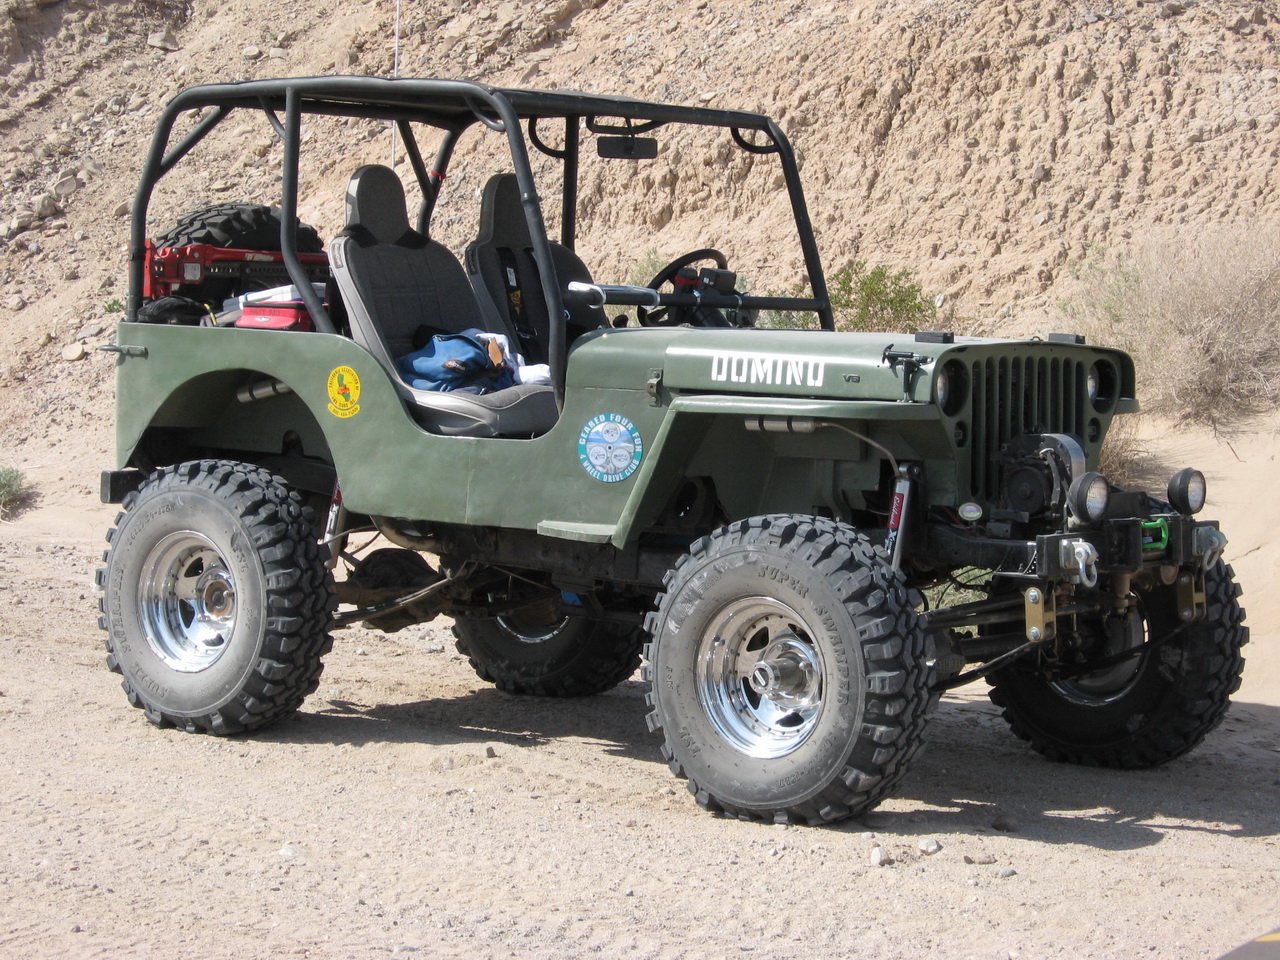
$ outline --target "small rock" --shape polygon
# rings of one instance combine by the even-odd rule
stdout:
[[[150,46],[167,51],[177,51],[181,48],[172,29],[167,27],[164,30],[155,32],[149,34],[146,42]]]
[[[881,846],[877,846],[872,849],[869,862],[872,867],[881,867],[886,865],[891,861],[888,854]]]
[[[866,831],[860,835],[862,839],[869,840],[874,839],[876,835],[873,831]]]
[[[103,324],[96,323],[87,325],[77,332],[75,339],[80,340],[86,340],[98,336],[104,332],[105,328]]]
[[[367,652],[365,648],[361,647],[357,647],[355,651],[355,656],[367,656]]]
[[[1186,7],[1184,3],[1178,2],[1168,2],[1162,5],[1161,12],[1162,16],[1169,17],[1180,15],[1186,11]]]
[[[78,267],[72,264],[64,268],[62,275],[62,279],[65,281],[73,281],[79,279],[80,276]]]
[[[1253,30],[1251,22],[1243,16],[1238,16],[1232,24],[1228,26],[1228,29],[1243,36],[1247,36],[1252,34]]]
[[[963,859],[966,864],[972,865],[976,864],[981,865],[990,865],[995,863],[996,859],[994,855],[988,853],[975,856],[964,855]]]
[[[454,769],[455,765],[454,759],[450,757],[445,757],[440,761],[439,766],[441,771],[448,771]]]
[[[286,52],[284,48],[280,47],[273,47],[268,50],[268,57],[275,59],[280,59],[286,57]]]
[[[919,850],[926,855],[931,856],[941,851],[942,847],[939,841],[933,838],[927,838],[922,840],[918,844]]]
[[[445,651],[445,645],[442,643],[430,643],[426,645],[425,649],[427,653],[441,653]]]
[[[17,311],[24,309],[27,305],[27,303],[23,297],[15,294],[8,299],[7,304],[10,310]]]
[[[70,196],[76,192],[81,184],[73,175],[59,180],[55,184],[53,188],[53,193],[56,198],[63,199]]]
[[[1253,8],[1251,19],[1254,24],[1261,26],[1266,25],[1267,21],[1267,16],[1263,6],[1259,4]]]
[[[83,343],[77,341],[65,346],[61,352],[62,359],[69,362],[78,361],[86,356],[87,350]]]
[[[486,758],[496,758],[497,756],[496,750],[491,746],[486,746]]]
[[[1017,875],[1017,871],[1013,868],[1007,867],[1000,870],[998,874],[998,878],[1005,879],[1010,878]]]
[[[1098,22],[1099,18],[1095,13],[1089,12],[1084,17],[1085,22],[1089,24],[1093,24]]]
[[[244,59],[251,60],[256,60],[262,57],[262,51],[258,46],[249,45],[242,48],[242,55]]]
[[[1047,182],[1050,178],[1050,173],[1047,167],[1042,164],[1038,164],[1033,170],[1031,175],[1032,179],[1038,182]]]
[[[128,216],[131,210],[131,205],[127,200],[117,205],[113,210],[113,215],[119,217]]]
[[[293,858],[298,856],[299,852],[298,848],[287,844],[278,851],[278,855],[285,858]]]
[[[36,217],[42,219],[46,219],[57,215],[61,211],[54,196],[48,194],[44,194],[37,200],[34,212]]]
[[[76,923],[78,924],[73,924],[70,930],[71,933],[79,933],[84,931],[80,924]]]
[[[27,251],[34,255],[42,252],[42,246],[37,242],[34,241],[27,244]]]

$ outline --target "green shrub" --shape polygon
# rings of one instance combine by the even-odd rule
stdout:
[[[16,506],[26,499],[29,493],[22,470],[12,467],[2,467],[0,471],[0,519],[4,518]]]
[[[894,270],[882,265],[869,268],[865,262],[857,260],[827,276],[828,291],[837,331],[867,331],[886,330],[915,332],[933,321],[937,315],[933,301],[924,294],[921,286],[907,270]],[[798,328],[816,326],[816,315],[767,311],[761,314],[760,325],[775,328]],[[806,285],[797,283],[786,296],[806,296]]]

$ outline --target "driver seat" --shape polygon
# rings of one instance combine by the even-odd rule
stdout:
[[[548,363],[550,322],[542,282],[532,251],[532,241],[514,172],[491,176],[483,192],[477,239],[467,247],[464,256],[467,272],[481,307],[493,328],[509,327],[528,364]],[[559,283],[563,286],[573,281],[592,283],[590,271],[574,252],[561,244],[550,242],[552,258]],[[587,331],[608,325],[604,311],[586,304],[566,304],[567,323],[566,345]]]
[[[527,438],[547,432],[559,418],[554,393],[550,386],[523,384],[481,395],[414,389],[400,375],[395,361],[413,350],[415,338],[476,328],[507,332],[486,324],[461,265],[445,246],[418,233],[409,226],[403,186],[394,171],[382,165],[364,165],[354,172],[346,192],[346,228],[329,246],[333,273],[348,312],[352,338],[367,349],[387,371],[417,422],[431,432],[453,436]]]

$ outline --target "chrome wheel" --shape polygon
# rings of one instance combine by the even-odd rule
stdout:
[[[236,624],[237,596],[235,580],[224,557],[208,537],[186,529],[164,537],[152,549],[144,562],[139,580],[138,608],[143,632],[152,651],[170,668],[183,673],[196,673],[209,667],[225,653]]]
[[[1144,654],[1135,654],[1129,659],[1078,678],[1051,682],[1050,687],[1067,701],[1084,706],[1103,706],[1120,700],[1130,691],[1140,676]],[[1122,628],[1111,633],[1101,647],[1099,658],[1109,658],[1140,647],[1146,640],[1146,627],[1145,618],[1138,609]],[[1092,629],[1105,630],[1104,624],[1094,624]]]
[[[823,707],[823,657],[803,620],[787,605],[773,598],[747,597],[728,603],[712,620],[701,638],[697,664],[698,698],[718,733],[734,748],[754,759],[770,759],[786,756],[800,747],[813,734]]]

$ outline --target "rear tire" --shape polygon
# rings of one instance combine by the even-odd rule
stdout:
[[[131,704],[143,710],[152,724],[221,735],[262,728],[294,713],[320,681],[336,599],[313,528],[313,515],[278,477],[252,464],[207,460],[157,470],[137,492],[129,495],[108,539],[111,545],[98,575],[109,668],[122,675],[122,685]]]
[[[532,605],[500,617],[455,616],[454,632],[458,652],[466,656],[477,675],[508,694],[570,698],[594,695],[611,689],[631,676],[639,666],[643,639],[640,628],[578,616],[559,616],[547,602]]]
[[[1134,627],[1132,644],[1171,638],[1127,662],[1072,680],[1050,681],[1036,670],[1035,664],[1015,664],[991,676],[990,700],[1001,708],[1014,733],[1050,760],[1118,768],[1147,768],[1166,762],[1193,750],[1222,719],[1239,684],[1244,662],[1240,652],[1249,635],[1238,599],[1241,592],[1230,566],[1221,562],[1206,572],[1207,617],[1185,625],[1178,618],[1176,588],[1159,584],[1137,592],[1141,622]]]

